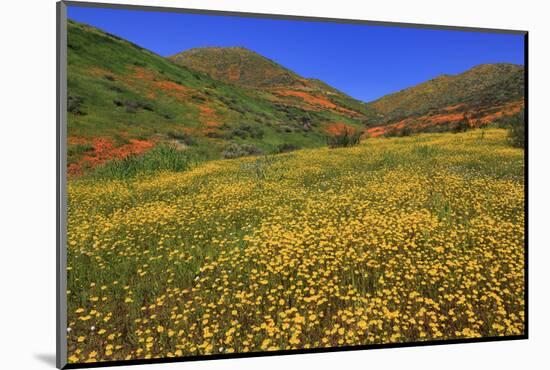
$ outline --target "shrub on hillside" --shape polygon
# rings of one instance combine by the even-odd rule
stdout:
[[[361,132],[350,127],[346,127],[336,134],[327,136],[327,143],[330,148],[347,147],[355,146],[359,144],[361,139]]]
[[[386,128],[384,132],[383,136],[388,138],[391,137],[397,137],[399,133],[399,129],[398,129],[394,127],[389,127],[391,128]]]
[[[396,127],[392,127],[387,129],[384,134],[385,137],[405,137],[409,136],[413,134],[413,129],[408,126],[404,126],[400,128]]]
[[[184,132],[170,131],[167,134],[168,137],[172,139],[176,140],[188,146],[196,145],[196,141],[188,134]]]
[[[137,113],[138,110],[141,109],[149,111],[154,111],[154,107],[151,103],[142,101],[127,100],[123,101],[117,98],[115,98],[112,103],[119,107],[125,107],[126,112],[129,113]]]
[[[79,115],[83,115],[87,114],[82,110],[82,105],[84,100],[82,97],[74,95],[69,95],[67,98],[67,111],[74,114]]]
[[[249,125],[251,126],[247,126],[247,130],[250,134],[251,137],[255,139],[263,139],[264,135],[264,131],[259,127],[255,125],[253,126]]]
[[[458,133],[467,131],[470,127],[469,123],[466,117],[462,117],[464,118],[452,124],[452,128],[451,128],[453,133]]]
[[[232,138],[237,137],[243,139],[247,138],[249,136],[248,132],[239,128],[232,130],[230,135],[231,135]]]
[[[231,133],[226,133],[218,131],[208,131],[205,135],[210,138],[221,139],[230,139],[231,137]]]
[[[287,143],[283,143],[283,144],[278,145],[276,149],[276,153],[284,153],[294,151],[300,149],[300,147],[296,145]]]
[[[412,133],[412,129],[408,126],[404,126],[400,131],[398,136],[405,137],[410,136]]]
[[[245,144],[231,143],[225,149],[222,153],[222,157],[226,159],[230,159],[242,157],[251,155],[255,155],[262,154],[261,150],[253,145],[249,144]]]
[[[508,138],[512,146],[521,148],[525,147],[526,134],[525,129],[525,124],[524,111],[522,110],[517,114],[509,117],[507,121],[508,127]]]
[[[264,136],[264,132],[259,126],[248,123],[241,123],[238,128],[233,129],[230,134],[232,138],[237,137],[244,139],[250,137],[254,139],[262,139]]]

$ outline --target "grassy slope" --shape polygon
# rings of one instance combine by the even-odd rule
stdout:
[[[456,111],[461,112],[473,113],[481,109],[494,108],[507,103],[523,100],[524,93],[523,66],[503,63],[499,64],[486,64],[477,66],[463,73],[455,75],[444,75],[418,85],[383,97],[367,104],[368,107],[380,113],[378,124],[387,124],[399,121],[405,118],[440,113],[449,107],[459,104],[464,105]]]
[[[507,146],[505,130],[491,129],[482,136],[480,129],[461,134],[427,134],[406,138],[370,139],[358,147],[346,149],[311,149],[275,156],[208,162],[185,173],[168,173],[122,181],[73,180],[69,184],[68,243],[69,360],[74,361],[127,359],[219,353],[477,337],[523,333],[523,250],[524,236],[523,151]]]
[[[106,137],[115,149],[128,144],[129,140],[136,139],[155,142],[170,141],[184,134],[190,136],[195,145],[192,149],[207,158],[218,158],[221,151],[231,142],[252,144],[267,152],[271,152],[284,143],[300,147],[312,147],[324,145],[324,125],[340,120],[360,127],[360,122],[334,111],[306,110],[297,105],[276,104],[272,99],[274,95],[260,91],[247,89],[211,79],[208,75],[181,66],[119,38],[105,33],[95,28],[69,21],[68,30],[68,90],[70,99],[77,102],[76,107],[69,114],[68,128],[69,138],[69,163],[77,163],[84,158],[98,156],[93,138]],[[117,156],[114,149],[105,155]]]

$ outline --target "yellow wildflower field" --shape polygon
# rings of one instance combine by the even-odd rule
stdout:
[[[188,171],[124,180],[70,179],[68,186],[68,362],[83,362],[315,348],[517,335],[524,334],[524,151],[507,145],[505,130],[489,129],[482,135],[480,129],[458,134],[425,134],[411,137],[370,139],[353,148],[303,150],[280,155],[208,162]]]

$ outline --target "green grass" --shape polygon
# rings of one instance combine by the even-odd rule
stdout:
[[[165,145],[159,145],[142,155],[131,155],[123,159],[112,160],[102,166],[97,167],[90,175],[92,178],[105,179],[129,179],[141,175],[151,175],[156,173],[165,171],[180,172],[190,169],[196,162],[194,155],[187,151],[179,150],[173,146]]]

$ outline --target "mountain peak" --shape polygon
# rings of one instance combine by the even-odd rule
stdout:
[[[201,72],[208,74],[215,79],[231,83],[242,86],[252,87],[294,86],[303,84],[303,78],[277,63],[261,55],[254,51],[242,46],[234,46],[230,47],[205,47],[189,49],[168,58],[176,63]]]

